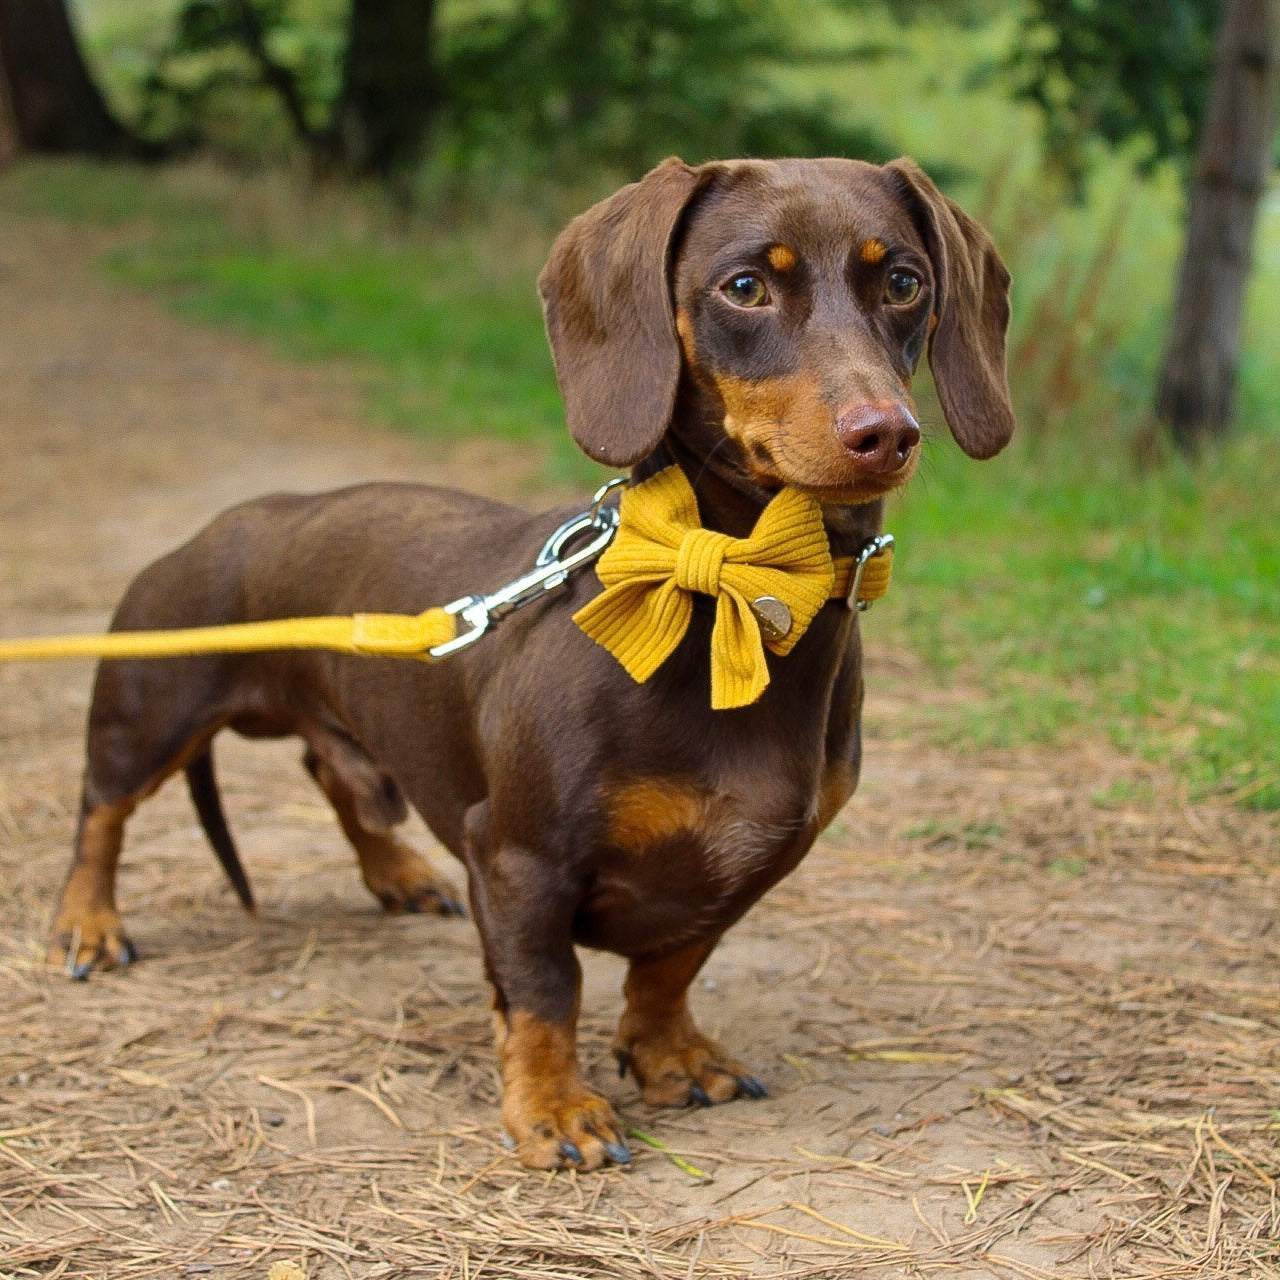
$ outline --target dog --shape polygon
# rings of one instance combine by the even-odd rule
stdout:
[[[573,619],[601,593],[590,568],[508,617],[477,643],[438,663],[310,651],[106,661],[99,665],[88,719],[87,762],[73,860],[55,919],[50,955],[78,977],[137,958],[114,903],[125,819],[169,774],[184,771],[202,824],[246,907],[253,902],[219,803],[210,750],[218,731],[304,740],[306,766],[332,804],[370,890],[388,911],[460,911],[452,891],[394,831],[410,804],[464,866],[498,1027],[505,1132],[526,1167],[590,1169],[631,1159],[617,1115],[580,1077],[574,1041],[581,986],[576,946],[610,950],[629,961],[614,1053],[650,1105],[703,1105],[767,1093],[749,1069],[695,1026],[687,988],[725,931],[800,861],[858,783],[863,690],[856,609],[824,594],[792,651],[769,651],[754,699],[712,708],[718,602],[690,591],[684,635],[642,684]],[[1005,370],[1009,277],[989,236],[907,159],[881,166],[845,159],[740,160],[689,166],[672,158],[577,218],[558,236],[538,285],[570,434],[595,461],[629,471],[627,497],[663,476],[690,487],[703,528],[723,541],[748,538],[779,494],[802,494],[833,557],[851,556],[880,530],[884,497],[912,478],[922,446],[909,383],[926,351],[950,432],[969,456],[987,459],[1007,444],[1014,426]],[[531,514],[460,492],[382,482],[315,496],[274,494],[223,512],[190,542],[146,568],[126,591],[111,626],[127,631],[372,610],[408,613],[518,579],[566,513]]]

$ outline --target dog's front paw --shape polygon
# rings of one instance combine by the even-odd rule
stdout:
[[[613,1046],[622,1076],[630,1069],[639,1085],[644,1101],[651,1106],[707,1106],[740,1096],[761,1098],[769,1096],[766,1087],[750,1073],[744,1065],[731,1057],[714,1041],[692,1028],[679,1027],[644,1039],[619,1037]]]
[[[136,947],[126,934],[119,914],[112,907],[98,907],[71,915],[63,912],[55,923],[53,936],[46,954],[48,963],[64,969],[68,976],[74,979],[85,979],[95,970],[107,970],[128,965],[137,959]]]
[[[581,1170],[596,1169],[607,1163],[628,1165],[631,1158],[620,1124],[611,1106],[604,1098],[581,1086],[535,1100],[509,1100],[504,1104],[503,1116],[507,1137],[524,1166],[535,1169],[575,1168]]]

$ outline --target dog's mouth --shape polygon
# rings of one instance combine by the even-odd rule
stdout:
[[[896,483],[872,487],[863,485],[854,487],[836,486],[816,486],[795,484],[790,487],[803,490],[825,504],[845,506],[856,506],[879,500],[907,483],[909,475]]]
[[[917,469],[920,453],[918,442],[876,466],[868,465],[865,459],[837,446],[818,451],[778,433],[769,446],[758,438],[743,450],[743,468],[749,481],[763,490],[773,492],[785,486],[807,493],[825,503],[850,506],[876,501],[908,483]]]

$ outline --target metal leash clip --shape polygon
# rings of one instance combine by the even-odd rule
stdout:
[[[444,606],[444,612],[458,617],[465,629],[452,639],[428,649],[426,654],[433,659],[446,657],[472,644],[486,632],[492,623],[563,585],[574,571],[595,560],[610,543],[618,527],[619,517],[617,506],[604,506],[606,498],[614,489],[627,484],[625,479],[615,477],[595,492],[591,508],[560,525],[549,537],[536,557],[534,569],[490,594],[464,596]],[[563,549],[579,535],[594,530],[596,537],[564,556]]]
[[[871,538],[860,548],[855,557],[854,569],[851,578],[846,604],[860,612],[864,612],[870,607],[872,600],[858,600],[865,569],[869,561],[892,550],[896,541],[892,534],[882,534]]]

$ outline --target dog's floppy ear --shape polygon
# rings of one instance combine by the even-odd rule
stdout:
[[[538,282],[548,335],[572,437],[588,456],[611,466],[630,466],[653,451],[665,431],[675,399],[682,356],[675,326],[670,276],[672,245],[684,208],[701,183],[700,172],[675,159],[666,160],[637,183],[630,184],[575,219],[558,237]]]
[[[929,341],[929,360],[945,417],[957,442],[972,458],[990,458],[1008,443],[1015,425],[1007,382],[1005,341],[1009,320],[1009,274],[985,230],[943,194],[913,161],[901,158],[885,166],[901,180],[918,211],[937,281],[936,324]]]

